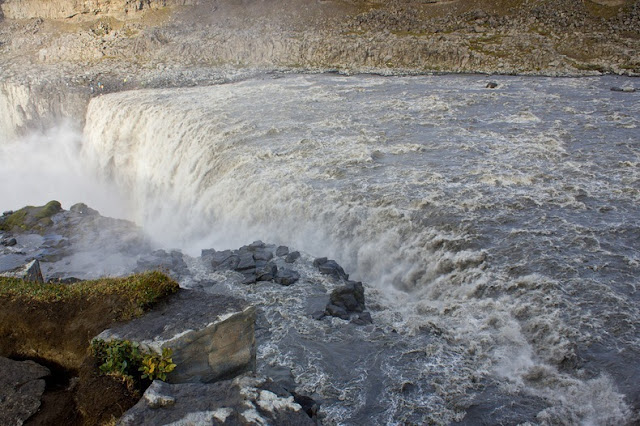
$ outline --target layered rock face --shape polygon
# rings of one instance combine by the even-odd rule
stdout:
[[[173,349],[173,360],[179,367],[167,376],[168,381],[175,383],[199,382],[206,383],[229,377],[255,368],[255,338],[254,333],[255,309],[242,300],[229,297],[215,296],[193,291],[184,290],[170,300],[162,307],[136,320],[107,330],[97,337],[106,341],[114,339],[136,342],[161,354],[163,348]]]
[[[90,19],[96,15],[113,16],[123,18],[130,14],[134,14],[147,10],[152,10],[170,6],[182,6],[196,3],[196,0],[144,0],[140,1],[128,0],[70,0],[62,1],[40,0],[7,0],[0,6],[6,19],[30,19],[34,18],[53,19],[62,19],[80,16]]]

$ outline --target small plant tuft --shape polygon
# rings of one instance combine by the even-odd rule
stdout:
[[[98,360],[100,373],[121,378],[126,382],[128,387],[133,388],[135,384],[145,380],[150,381],[157,379],[166,380],[167,374],[173,371],[176,367],[172,359],[172,350],[164,347],[161,354],[157,354],[142,348],[136,343],[128,340],[117,340],[105,341],[101,339],[94,339],[91,343],[90,348],[92,355]]]

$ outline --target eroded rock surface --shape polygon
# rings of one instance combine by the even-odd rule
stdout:
[[[212,384],[189,383],[185,384],[169,384],[159,381],[154,381],[140,401],[121,418],[118,424],[122,426],[170,424],[209,425],[227,424],[240,425],[265,424],[298,426],[315,424],[304,411],[302,406],[295,401],[294,397],[281,387],[265,378],[248,375],[239,377],[233,380],[220,381]]]
[[[182,290],[164,304],[149,314],[125,324],[106,330],[97,337],[104,340],[119,339],[137,342],[159,353],[166,347],[173,349],[173,360],[177,367],[167,378],[171,383],[200,382],[209,382],[234,376],[245,371],[254,370],[256,353],[254,331],[255,309],[240,299],[217,295],[211,295],[192,290]]]
[[[30,417],[36,413],[41,404],[41,398],[45,388],[45,380],[42,379],[49,375],[50,371],[46,368],[32,361],[15,361],[4,357],[0,357],[0,424],[10,426],[17,425],[21,425]]]

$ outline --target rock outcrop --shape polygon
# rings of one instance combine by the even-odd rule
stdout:
[[[36,259],[29,262],[22,266],[12,269],[8,271],[0,272],[0,276],[14,278],[19,278],[28,281],[35,282],[44,283],[44,279],[41,270],[39,261]]]
[[[8,426],[17,426],[21,425],[29,418],[36,413],[41,404],[41,398],[45,388],[45,382],[44,378],[51,373],[48,369],[32,361],[15,361],[4,357],[0,357],[0,399],[0,424]]]
[[[265,378],[247,375],[231,380],[221,381],[210,384],[193,383],[183,384],[169,384],[159,381],[154,381],[137,404],[124,415],[117,424],[123,426],[169,424],[192,424],[196,425],[229,424],[238,425],[265,424],[298,426],[315,424],[307,415],[300,404],[295,401],[293,396],[276,384]]]
[[[171,348],[173,352],[173,361],[178,366],[166,379],[172,383],[200,382],[205,383],[234,376],[242,372],[254,370],[256,353],[254,330],[255,309],[242,300],[234,298],[187,290],[182,290],[162,306],[142,317],[127,323],[104,331],[97,338],[107,341],[114,339],[134,341],[158,353],[164,348]]]

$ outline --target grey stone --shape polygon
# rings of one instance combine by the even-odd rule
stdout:
[[[273,262],[268,262],[256,267],[256,273],[257,281],[270,281],[275,279],[278,272],[278,268]]]
[[[257,280],[257,277],[254,272],[249,274],[244,274],[244,278],[242,282],[244,284],[255,284]]]
[[[313,264],[314,267],[318,267],[321,265],[325,264],[328,260],[328,258],[326,257],[320,257],[322,258],[318,258],[314,259]]]
[[[16,361],[0,356],[0,424],[5,425],[21,425],[34,414],[37,412],[41,404],[41,398],[45,388],[45,382],[43,378],[49,375],[50,371],[46,368],[32,361]]]
[[[270,260],[274,257],[272,251],[271,251],[267,249],[263,249],[261,250],[256,250],[254,254],[254,258],[257,262],[259,260],[265,261],[269,261]]]
[[[314,260],[314,266],[316,266],[322,274],[329,275],[339,280],[341,279],[348,280],[348,276],[340,265],[336,261],[332,260],[326,260],[326,258],[322,258]],[[323,262],[317,262],[318,260]]]
[[[370,313],[368,312],[363,312],[359,314],[356,317],[351,320],[352,323],[358,325],[365,325],[372,324],[373,320]]]
[[[72,212],[78,213],[84,215],[99,215],[98,211],[87,206],[86,204],[82,203],[79,203],[72,205],[69,210]]]
[[[349,312],[363,312],[365,308],[364,288],[361,282],[350,281],[345,285],[337,288],[332,291],[330,298],[331,303],[344,309]]]
[[[289,269],[281,268],[277,271],[277,275],[274,281],[284,286],[288,286],[293,284],[299,280],[300,276],[298,272]]]
[[[109,341],[113,339],[130,340],[159,353],[165,348],[171,348],[176,369],[167,375],[167,380],[173,383],[196,382],[209,382],[230,377],[255,368],[255,338],[254,333],[255,309],[244,301],[236,298],[187,290],[181,290],[166,302],[153,311],[142,317],[114,327],[101,333],[98,338]]]
[[[293,263],[298,259],[300,258],[300,254],[298,251],[295,251],[291,252],[286,256],[285,261],[287,263]]]
[[[334,304],[329,303],[326,308],[325,313],[327,315],[337,317],[345,320],[349,320],[350,316],[344,307],[334,305]]]
[[[276,250],[276,256],[281,257],[285,256],[289,254],[289,248],[286,246],[278,246]]]
[[[4,272],[0,273],[0,276],[7,277],[24,279],[26,281],[44,283],[44,279],[41,271],[39,261],[35,259],[23,265],[9,271]]]
[[[288,426],[307,425],[315,424],[292,394],[280,386],[266,378],[249,375],[208,384],[196,383],[170,384],[155,380],[137,404],[125,413],[117,424],[122,426],[155,425],[163,424],[200,425],[227,424],[233,425],[254,424],[268,424]],[[311,410],[317,410],[317,402],[304,400]]]
[[[237,265],[234,269],[240,271],[256,268],[256,263],[252,253],[244,253],[239,256],[239,261]]]
[[[14,246],[17,244],[17,240],[14,238],[7,238],[9,239],[5,239],[0,242],[3,246]]]
[[[488,84],[487,82],[486,88],[493,89],[498,87],[498,83],[494,82],[489,82]]]

